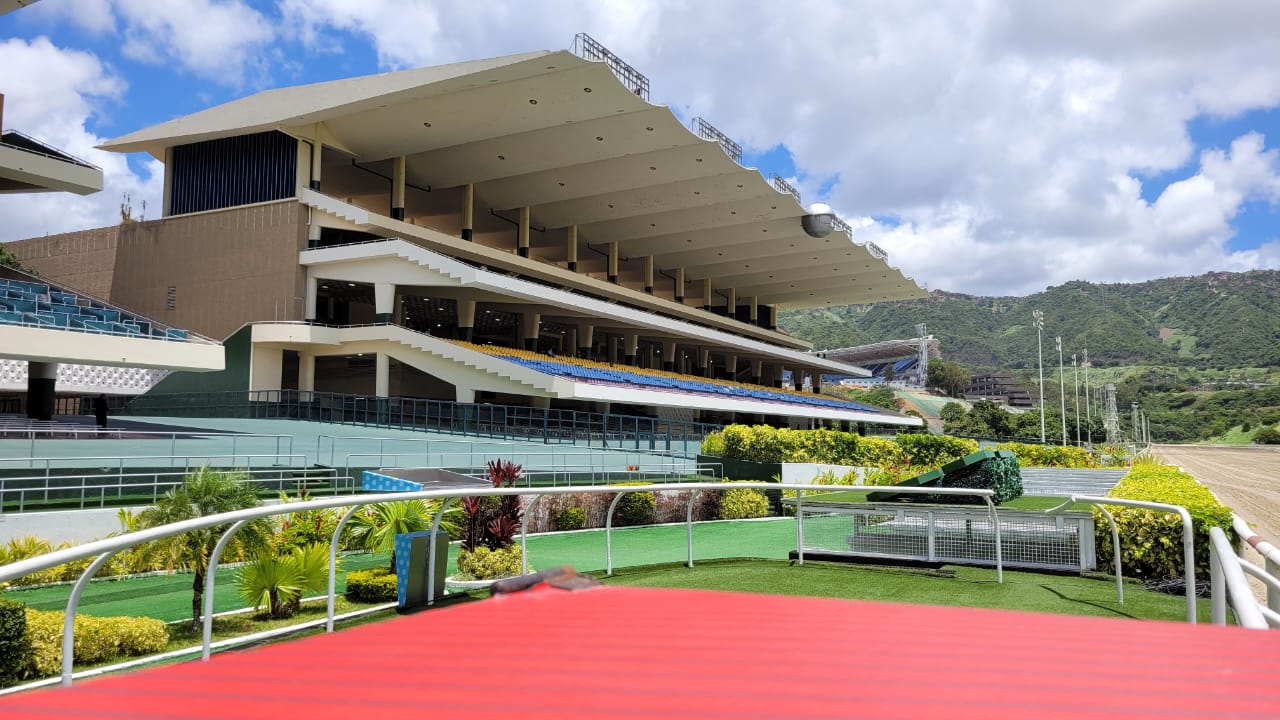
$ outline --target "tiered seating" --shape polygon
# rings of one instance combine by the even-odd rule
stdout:
[[[606,364],[577,358],[555,357],[518,349],[469,343],[461,341],[449,341],[473,350],[514,362],[539,372],[571,378],[578,381],[641,386],[652,389],[718,395],[744,399],[802,404],[844,410],[883,412],[879,408],[811,393],[760,386],[726,380],[702,378],[658,370]]]
[[[9,324],[74,329],[111,334],[174,340],[185,340],[189,337],[185,330],[157,327],[149,320],[80,296],[74,293],[52,288],[48,284],[4,278],[0,278],[0,324]]]
[[[908,370],[914,369],[918,364],[918,359],[913,357],[908,359],[896,361],[892,363],[877,363],[865,367],[871,373],[873,377],[883,377],[890,366],[896,376]]]

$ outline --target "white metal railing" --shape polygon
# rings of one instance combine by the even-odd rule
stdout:
[[[1061,504],[1046,511],[1050,515],[1064,512],[1074,503],[1085,503],[1099,508],[1109,523],[1112,533],[1118,600],[1123,604],[1123,592],[1119,533],[1113,517],[1105,507],[1106,505],[1147,509],[1176,514],[1180,517],[1183,526],[1182,535],[1184,561],[1186,609],[1188,623],[1195,624],[1197,620],[1195,599],[1196,593],[1194,542],[1194,533],[1192,520],[1188,511],[1182,506],[1154,502],[1073,494]]]
[[[717,483],[680,483],[625,486],[587,486],[552,488],[454,488],[405,493],[389,493],[334,497],[253,508],[197,518],[99,540],[0,566],[0,584],[42,570],[89,558],[96,558],[74,584],[67,603],[63,633],[62,685],[72,684],[74,655],[74,622],[80,599],[89,581],[117,552],[140,544],[197,530],[230,524],[230,528],[223,532],[209,558],[204,591],[202,657],[207,660],[211,652],[214,590],[218,561],[224,549],[237,530],[250,521],[295,512],[336,508],[348,508],[331,537],[328,579],[326,630],[332,633],[335,610],[336,564],[338,541],[347,521],[362,507],[373,504],[417,499],[441,501],[432,520],[427,580],[429,604],[435,599],[434,572],[436,535],[444,514],[455,499],[476,496],[531,496],[530,508],[541,496],[589,492],[616,495],[610,507],[605,529],[606,573],[612,574],[612,513],[622,495],[635,492],[691,491],[686,518],[687,566],[693,567],[692,508],[701,492],[740,488],[796,490],[799,503],[803,501],[804,492],[814,490],[812,485],[762,482]],[[983,498],[994,516],[993,491],[957,488],[901,487],[894,491],[906,494],[948,494]],[[797,550],[799,563],[803,564],[803,518],[797,513]],[[1003,582],[998,517],[996,525],[997,578]],[[522,519],[520,542],[523,550],[527,542],[527,511]]]
[[[197,442],[212,439],[231,438],[231,454],[235,456],[240,442],[254,440],[274,440],[276,453],[292,453],[294,436],[283,434],[267,434],[208,431],[193,429],[182,431],[163,431],[133,430],[122,428],[102,428],[77,426],[67,427],[48,426],[29,428],[4,428],[3,436],[15,435],[20,438],[24,436],[30,441],[29,455],[25,458],[4,458],[2,462],[49,460],[36,456],[37,439],[55,440],[66,439],[69,434],[74,440],[89,437],[101,439],[121,439],[169,440],[171,456],[178,456],[177,447],[179,441]],[[0,437],[0,448],[4,441],[16,439],[9,437]]]
[[[378,442],[378,455],[411,454],[407,452],[387,452],[387,445],[425,445],[428,449],[418,455],[466,455],[473,459],[478,456],[507,458],[511,452],[518,450],[522,455],[542,458],[568,452],[558,447],[517,440],[470,440],[424,437],[376,437],[322,434],[317,436],[315,456],[317,463],[322,462],[327,445],[328,465],[336,467],[338,458],[338,441]],[[647,449],[643,450],[621,448],[599,447],[586,451],[574,445],[576,453],[592,453],[605,457],[624,457],[692,459],[697,453],[684,450]],[[367,455],[370,453],[355,453],[347,455]]]
[[[1254,597],[1241,563],[1223,530],[1216,526],[1209,528],[1210,542],[1210,563],[1212,623],[1225,626],[1227,619],[1226,609],[1229,604],[1239,625],[1252,629],[1268,629],[1269,625],[1261,607]]]
[[[1269,611],[1280,614],[1280,548],[1258,536],[1245,520],[1237,515],[1233,514],[1233,528],[1246,545],[1258,553],[1264,562],[1263,568],[1258,568],[1251,563],[1244,563],[1246,572],[1262,581],[1266,588],[1266,604]]]
[[[620,466],[617,458],[611,458],[591,452],[572,452],[560,451],[530,454],[509,451],[501,454],[502,458],[520,465],[526,474],[551,475],[555,478],[565,478],[567,484],[575,476],[587,475],[590,480],[607,479],[616,474],[628,473],[669,478],[698,473],[699,467],[693,461],[648,458],[642,453],[625,453]],[[496,457],[494,453],[465,453],[441,451],[426,453],[348,453],[343,466],[345,474],[354,476],[353,469],[376,466],[385,467],[444,467],[480,469],[485,467],[487,460]]]
[[[23,512],[38,499],[39,503],[50,503],[50,493],[56,494],[53,500],[66,499],[68,494],[79,494],[77,510],[89,507],[105,507],[108,498],[118,501],[131,500],[141,505],[149,495],[151,503],[169,489],[183,484],[190,471],[132,473],[96,476],[90,475],[17,477],[0,478],[0,507],[17,499],[17,512]],[[243,482],[259,486],[259,492],[274,489],[281,492],[296,489],[301,485],[323,482],[331,483],[335,491],[355,492],[355,483],[351,476],[339,475],[336,469],[315,469],[304,467],[283,467],[271,469],[260,468],[211,470],[212,474],[247,475]],[[12,487],[15,482],[42,482],[42,486]],[[55,480],[74,480],[79,478],[81,484],[54,485]],[[90,479],[115,479],[116,483],[89,483]],[[125,482],[129,478],[151,478],[150,482],[145,481]],[[58,505],[57,510],[71,509],[63,505]]]

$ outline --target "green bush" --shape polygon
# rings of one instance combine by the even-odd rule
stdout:
[[[719,517],[723,520],[733,520],[764,517],[769,515],[769,501],[763,491],[752,488],[735,488],[721,492]]]
[[[918,434],[899,434],[895,440],[910,465],[931,468],[940,466],[974,452],[978,449],[977,442],[973,440],[942,435]]]
[[[16,684],[22,677],[30,658],[30,645],[27,635],[25,606],[20,602],[5,598],[0,598],[0,688]]]
[[[1261,427],[1252,435],[1252,442],[1256,444],[1275,445],[1280,444],[1280,431],[1274,427],[1270,426]]]
[[[472,550],[459,550],[457,562],[459,578],[467,580],[485,580],[520,575],[522,571],[522,548],[519,544],[493,550],[481,545]]]
[[[587,515],[583,508],[574,506],[570,506],[562,509],[555,513],[552,522],[554,529],[558,531],[578,530],[585,527],[587,520]]]
[[[1016,455],[1021,466],[1031,467],[1096,468],[1099,462],[1086,450],[1078,447],[1043,445],[1011,442],[998,445],[999,449],[1012,451]]]
[[[624,495],[614,511],[614,526],[629,526],[653,524],[656,520],[656,499],[652,491],[638,491],[628,493]],[[645,483],[630,483],[634,484],[647,484]]]
[[[382,603],[396,601],[398,597],[397,586],[397,576],[384,567],[355,571],[347,574],[346,581],[345,597],[354,602]]]
[[[1232,510],[1219,502],[1212,492],[1189,475],[1172,466],[1141,465],[1133,468],[1108,495],[1112,497],[1180,505],[1187,509],[1192,518],[1195,541],[1195,562],[1197,576],[1207,577],[1209,566],[1209,527],[1221,527],[1233,543],[1237,540],[1232,524]],[[1122,566],[1125,577],[1156,580],[1181,576],[1184,572],[1181,519],[1175,514],[1143,509],[1108,506],[1115,519],[1122,542]],[[1098,563],[1102,570],[1113,572],[1112,562],[1113,552],[1109,525],[1099,511],[1094,509]]]
[[[120,657],[139,656],[161,652],[169,641],[168,629],[162,621],[153,618],[133,617],[100,617],[77,615],[75,621],[74,662],[84,664],[98,663]],[[29,673],[38,678],[60,674],[62,659],[62,633],[65,615],[59,611],[41,611],[28,609],[26,613],[27,635],[31,650]]]

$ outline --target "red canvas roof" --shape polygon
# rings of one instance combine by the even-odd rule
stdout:
[[[1280,634],[1234,628],[903,604],[697,591],[604,587],[572,591],[543,588],[415,614],[379,623],[192,662],[0,698],[0,718],[280,718],[463,717],[562,718],[586,717],[743,718],[1056,718],[1129,717],[1280,718]]]

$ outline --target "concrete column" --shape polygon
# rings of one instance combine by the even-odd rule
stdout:
[[[280,390],[283,368],[283,350],[276,348],[263,347],[255,345],[252,349],[251,356],[249,386],[250,391]]]
[[[522,342],[524,349],[532,351],[537,349],[536,348],[540,333],[540,314],[535,312],[526,312],[521,314],[521,325],[520,329]]]
[[[653,294],[654,288],[654,259],[652,255],[644,257],[644,291],[649,294]]]
[[[313,221],[307,227],[308,248],[318,247],[321,239],[322,231],[322,226]]]
[[[638,350],[639,334],[635,332],[629,332],[624,334],[624,360],[627,365],[632,366],[637,366],[637,356]]]
[[[675,269],[674,290],[674,298],[676,302],[683,303],[685,296],[685,271],[683,267]]]
[[[730,318],[736,318],[737,296],[736,288],[729,288],[727,292],[727,310],[726,315]]]
[[[578,260],[578,226],[574,224],[567,228],[566,248],[567,268],[571,271],[576,271]]]
[[[517,236],[517,254],[521,257],[529,257],[531,210],[529,206],[522,206],[519,211],[518,229]]]
[[[609,282],[616,284],[619,278],[619,247],[617,241],[608,243],[607,272],[607,278]]]
[[[618,364],[618,344],[616,336],[606,335],[607,355],[607,361],[612,364]]]
[[[726,364],[725,368],[726,378],[730,380],[736,380],[738,361],[738,356],[735,354],[730,354],[726,356]]]
[[[710,366],[710,348],[699,348],[697,370],[700,375],[707,376]]]
[[[472,388],[468,388],[461,386],[455,386],[455,401],[459,403],[475,403],[475,390]]]
[[[783,387],[786,370],[785,366],[778,365],[776,370],[775,383],[776,387]]]
[[[396,286],[391,283],[375,283],[375,322],[392,322],[393,320],[395,293]]]
[[[395,157],[393,163],[391,209],[391,218],[403,221],[405,216],[406,160],[404,155]]]
[[[172,179],[173,173],[165,172],[162,200],[162,216],[166,217],[171,214],[172,192]],[[173,168],[173,147],[165,148],[165,153],[164,164],[166,168]],[[299,146],[303,145],[300,141]]]
[[[542,396],[531,396],[530,398],[532,407],[540,409],[549,409],[550,405],[550,398]]]
[[[376,357],[375,374],[375,394],[379,397],[385,397],[389,396],[390,377],[389,376],[389,356],[385,353],[377,353]]]
[[[674,372],[676,368],[676,358],[677,346],[675,340],[667,340],[662,342],[662,369],[669,372]]]
[[[315,321],[317,317],[317,305],[319,285],[319,279],[314,276],[308,270],[306,285],[304,319],[309,322]]]
[[[749,322],[755,325],[758,321],[758,307],[757,296],[749,296]]]
[[[757,385],[761,384],[763,369],[763,360],[759,359],[751,360],[751,383]]]
[[[574,355],[579,347],[578,338],[578,330],[576,326],[570,326],[564,340],[564,344],[561,349],[562,354]]]
[[[473,240],[473,231],[474,225],[473,221],[474,203],[474,188],[473,184],[469,183],[463,187],[461,236],[463,240],[468,241]]]
[[[303,351],[299,351],[298,391],[303,392],[309,392],[314,391],[315,379],[316,356],[312,353]]]
[[[59,363],[29,361],[28,370],[26,414],[28,418],[45,421],[51,420],[54,412],[56,396],[56,380]]]
[[[703,309],[709,312],[712,308],[712,295],[713,297],[712,281],[710,277],[703,278]]]
[[[310,185],[311,189],[318,191],[321,189],[322,162],[323,152],[323,145],[319,138],[318,132],[316,138],[311,147],[312,158],[311,163],[311,176]]]
[[[458,333],[458,339],[468,342],[473,341],[476,307],[476,301],[459,299],[457,303]]]
[[[590,359],[593,346],[594,336],[594,325],[587,323],[580,323],[577,327],[578,332],[577,337],[577,345],[580,357]]]

